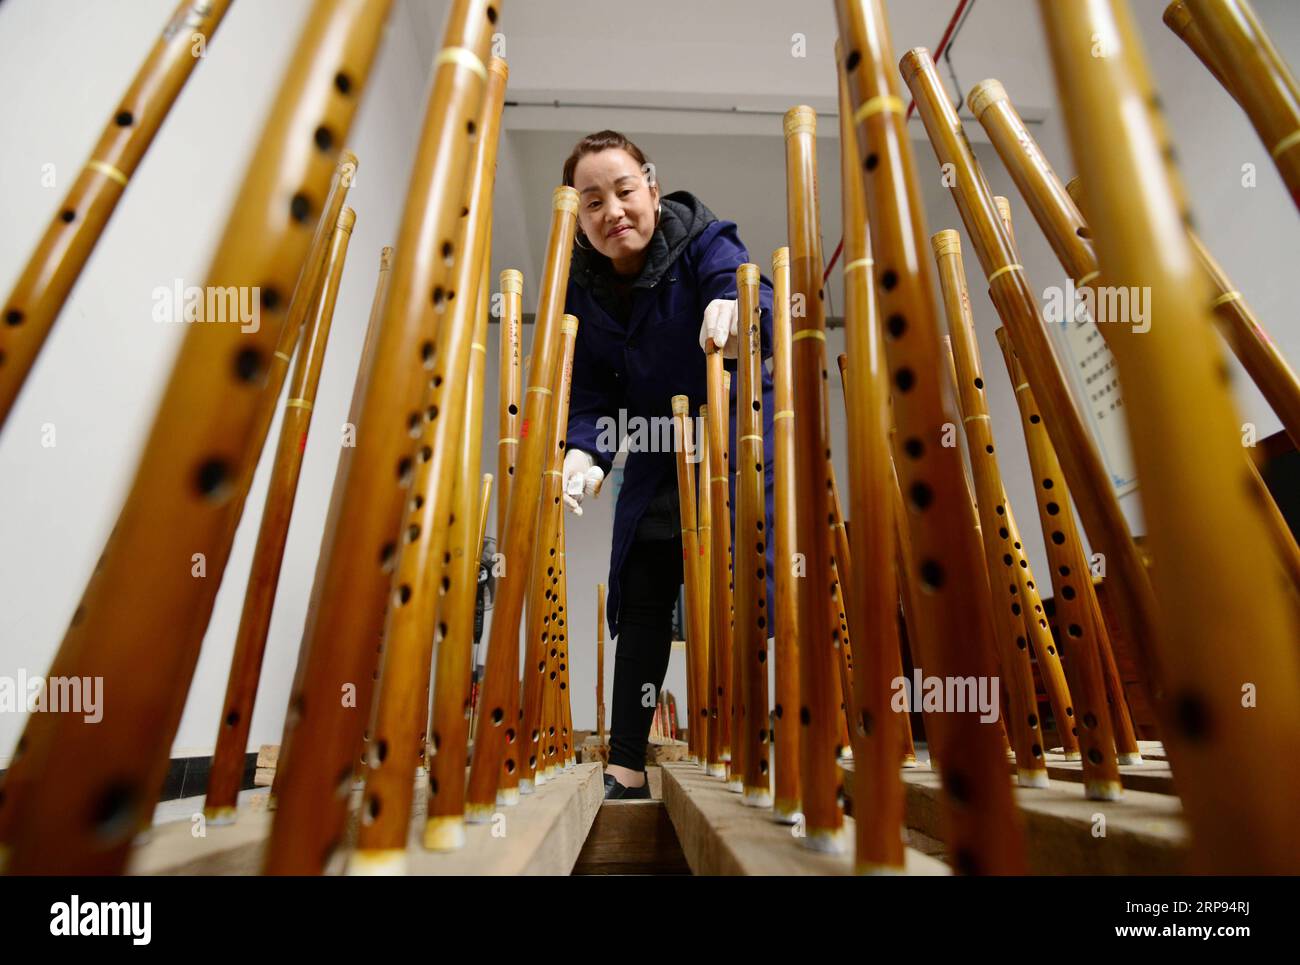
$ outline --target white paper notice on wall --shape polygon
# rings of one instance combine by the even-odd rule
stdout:
[[[1117,495],[1123,495],[1137,489],[1137,478],[1128,439],[1126,419],[1117,364],[1095,321],[1084,312],[1079,312],[1079,321],[1068,321],[1056,327],[1060,330],[1056,340],[1072,390],[1100,452],[1101,457]]]

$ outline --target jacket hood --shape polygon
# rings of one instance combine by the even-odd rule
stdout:
[[[677,191],[660,197],[662,210],[658,225],[649,243],[646,262],[632,287],[653,287],[692,241],[718,218],[696,197],[688,191]],[[597,251],[579,246],[575,242],[570,269],[570,280],[598,295],[602,295],[614,273],[610,259]]]

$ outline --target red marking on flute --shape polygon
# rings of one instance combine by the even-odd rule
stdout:
[[[521,439],[528,435],[529,424],[529,420],[525,417],[522,421],[521,427],[519,435]]]
[[[299,444],[299,453],[302,454],[305,450],[307,442],[307,432],[303,431],[300,437]]]

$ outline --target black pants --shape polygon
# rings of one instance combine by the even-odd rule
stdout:
[[[682,544],[680,535],[675,539],[639,540],[633,543],[623,567],[620,580],[619,633],[616,647],[609,763],[635,770],[644,770],[647,742],[658,698],[665,678],[671,652],[673,611],[682,583]]]

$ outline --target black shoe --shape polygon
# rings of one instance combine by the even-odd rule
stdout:
[[[640,787],[630,788],[622,784],[611,774],[606,771],[604,778],[605,792],[604,796],[605,800],[649,800],[651,796],[648,781]]]

